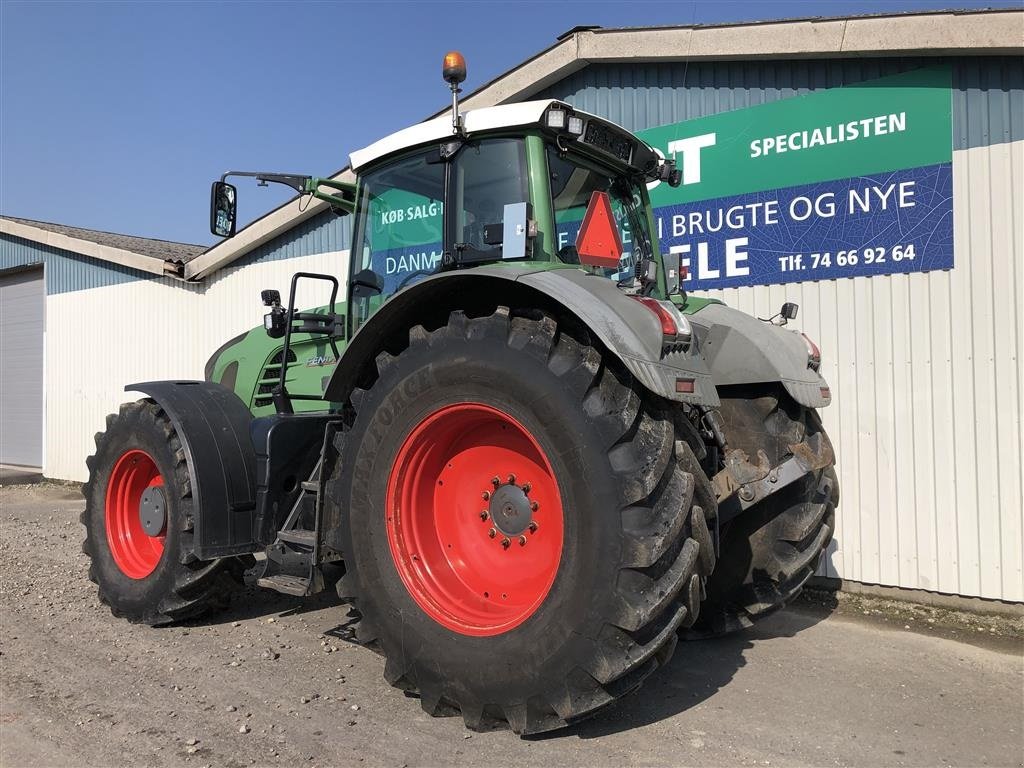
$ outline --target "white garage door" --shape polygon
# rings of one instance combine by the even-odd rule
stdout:
[[[0,463],[42,468],[43,452],[43,341],[45,294],[43,270],[39,269],[0,273]]]

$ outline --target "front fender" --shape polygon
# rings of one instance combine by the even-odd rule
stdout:
[[[689,317],[700,335],[701,351],[717,384],[721,386],[744,384],[779,382],[794,400],[807,407],[820,408],[831,404],[831,394],[828,384],[818,372],[808,367],[807,349],[799,334],[759,320],[752,316],[722,304],[709,304]]]
[[[717,407],[719,401],[710,370],[694,350],[662,355],[662,334],[660,324],[653,313],[638,302],[631,299],[606,278],[590,274],[576,268],[538,269],[534,266],[501,265],[442,273],[423,280],[395,294],[354,335],[326,389],[326,399],[341,403],[348,397],[364,364],[375,357],[386,341],[420,323],[428,311],[461,309],[484,296],[493,305],[513,304],[517,306],[559,311],[575,316],[612,355],[616,357],[645,388],[668,400]],[[693,379],[693,393],[676,392],[676,381],[681,378]]]
[[[151,397],[168,414],[186,457],[195,512],[194,527],[195,554],[202,560],[254,551],[257,539],[253,524],[256,501],[256,458],[249,431],[252,416],[245,404],[230,390],[218,384],[202,381],[156,381],[128,385],[124,390],[141,392]]]

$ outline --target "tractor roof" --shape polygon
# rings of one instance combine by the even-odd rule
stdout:
[[[466,133],[471,135],[478,132],[539,124],[550,105],[559,105],[575,114],[609,123],[607,120],[585,113],[557,100],[546,99],[476,109],[462,112],[463,123]],[[360,150],[350,153],[351,168],[357,171],[375,160],[412,147],[453,138],[452,118],[449,114],[404,129],[389,135]]]

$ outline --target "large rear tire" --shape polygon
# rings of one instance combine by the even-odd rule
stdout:
[[[821,554],[832,540],[839,489],[833,466],[809,474],[769,497],[723,527],[719,563],[707,586],[707,595],[698,621],[688,633],[690,637],[719,636],[749,627],[796,599],[815,570]],[[789,446],[823,430],[817,413],[794,402],[788,395],[775,387],[758,389],[734,388],[723,390],[721,410],[729,448],[740,448],[752,457],[763,449],[773,467],[790,457]]]
[[[504,720],[519,735],[555,729],[587,716],[635,688],[672,655],[679,627],[693,623],[714,555],[704,509],[714,512],[714,502],[690,446],[676,438],[671,412],[592,348],[560,331],[555,321],[544,315],[514,316],[502,307],[490,316],[471,319],[457,311],[437,330],[412,329],[406,350],[378,356],[379,379],[353,395],[354,424],[339,437],[338,456],[326,488],[328,501],[345,511],[341,541],[348,570],[338,590],[361,614],[356,637],[386,655],[385,678],[395,687],[418,692],[424,710],[434,716],[458,708],[471,729]]]
[[[244,563],[235,557],[201,562],[193,552],[193,506],[186,458],[179,439],[167,415],[152,399],[123,404],[118,414],[108,416],[106,432],[96,434],[96,453],[86,461],[91,475],[83,490],[87,506],[80,519],[87,531],[82,550],[90,559],[89,578],[98,585],[100,599],[115,615],[136,623],[156,625],[192,619],[225,607],[242,580]]]

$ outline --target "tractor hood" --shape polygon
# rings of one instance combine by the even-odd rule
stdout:
[[[795,400],[806,407],[817,408],[827,406],[832,401],[829,386],[821,375],[810,367],[807,347],[799,332],[788,330],[760,320],[723,304],[707,304],[689,317],[698,335],[701,351],[718,386],[772,382],[778,381]]]

